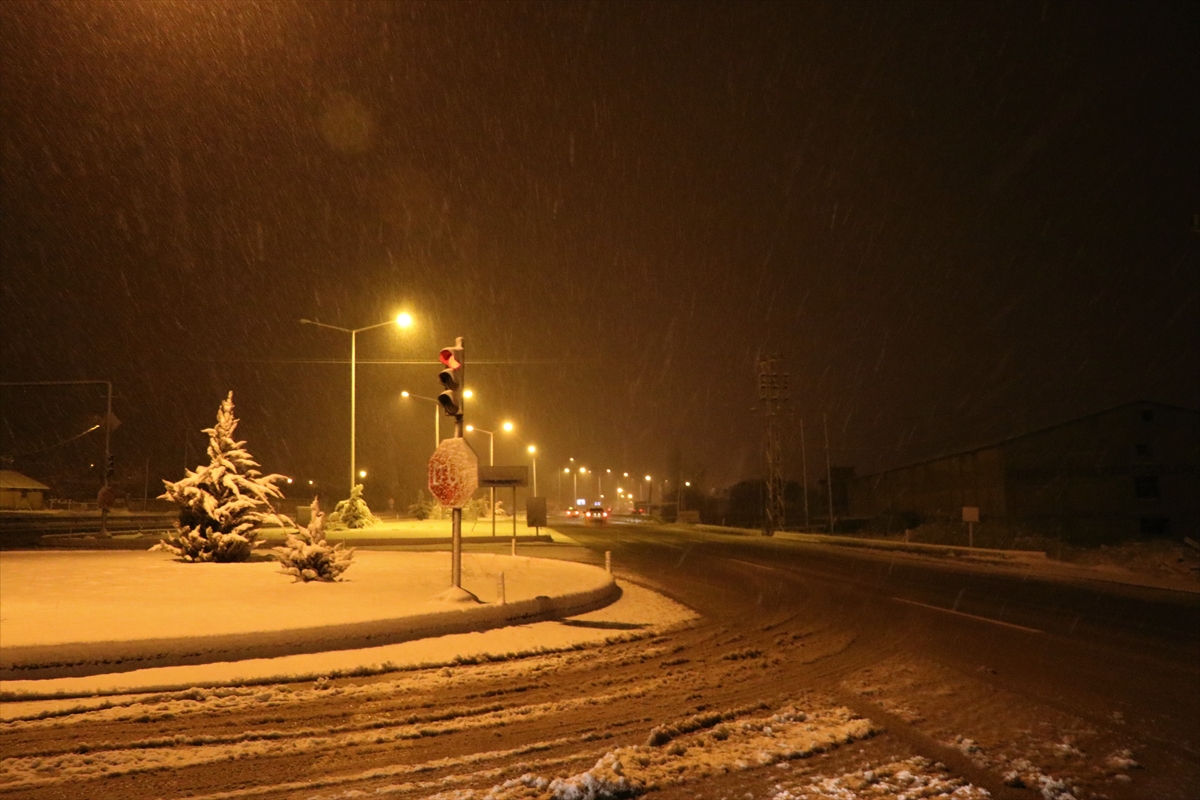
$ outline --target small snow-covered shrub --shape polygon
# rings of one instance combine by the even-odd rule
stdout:
[[[363,484],[358,484],[353,487],[349,498],[338,502],[330,516],[330,521],[337,527],[356,529],[366,528],[379,522],[378,518],[371,512],[366,502],[362,499]]]
[[[430,519],[439,520],[444,518],[444,510],[438,499],[431,497],[427,498],[423,491],[418,490],[417,501],[408,507],[409,513],[418,520],[423,520]]]
[[[275,548],[276,557],[282,565],[282,572],[305,582],[313,580],[332,581],[340,580],[340,576],[351,565],[354,549],[345,549],[341,542],[331,546],[326,540],[324,534],[325,515],[320,509],[318,500],[314,498],[311,507],[312,517],[308,527],[298,526],[295,533],[289,533],[284,546]]]
[[[210,464],[185,471],[185,477],[177,482],[163,481],[166,491],[160,498],[172,501],[180,507],[179,519],[174,523],[174,531],[152,548],[172,552],[188,562],[240,562],[249,558],[253,549],[260,544],[259,530],[267,524],[284,525],[283,518],[276,514],[269,500],[284,497],[274,484],[285,479],[281,474],[263,475],[256,469],[259,465],[244,448],[245,442],[234,439],[238,421],[233,415],[232,391],[218,408],[216,425],[203,431],[210,437],[208,449]]]

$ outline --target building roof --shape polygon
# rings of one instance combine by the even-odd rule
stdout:
[[[0,489],[35,490],[48,490],[50,487],[34,479],[12,470],[0,470]]]
[[[1122,409],[1141,406],[1150,406],[1175,410],[1200,415],[1200,411],[1184,407],[1170,405],[1153,401],[1140,400],[1126,403],[1052,425],[1030,431],[984,445],[956,452],[948,453],[909,464],[855,477],[855,481],[922,466],[947,459],[973,454],[1001,446],[1019,440],[1114,412]]]

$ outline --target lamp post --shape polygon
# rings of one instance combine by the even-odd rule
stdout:
[[[356,431],[355,427],[356,417],[356,341],[357,333],[394,324],[402,328],[409,328],[412,324],[412,317],[407,313],[400,313],[395,319],[356,329],[349,329],[302,318],[299,322],[350,334],[351,338],[350,378],[351,388],[350,439],[350,488],[352,492],[356,479]]]
[[[652,477],[651,475],[646,475],[645,480],[647,484],[648,489],[647,504],[648,508],[652,501],[652,492],[653,488]]]
[[[537,497],[537,482],[536,459],[536,454],[537,450],[536,446],[531,444],[527,448],[527,452],[530,454],[532,463],[532,481],[533,497]]]
[[[466,432],[477,432],[484,433],[489,436],[489,466],[494,466],[494,432],[479,428],[472,425],[466,425]],[[490,489],[490,494],[492,525],[492,535],[496,536],[495,521],[495,488],[493,485]],[[513,422],[505,421],[502,427],[505,432],[511,432],[514,428]],[[515,516],[515,508],[513,512]]]
[[[406,390],[401,392],[401,397],[406,398],[411,397],[428,401],[434,404],[435,418],[435,451],[440,444],[440,418],[442,414],[442,410],[440,405],[436,399],[425,396],[412,394]]]

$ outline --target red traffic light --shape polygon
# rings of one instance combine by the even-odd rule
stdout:
[[[457,348],[445,348],[440,351],[439,357],[442,364],[452,370],[457,370],[461,365],[456,356],[456,352]]]

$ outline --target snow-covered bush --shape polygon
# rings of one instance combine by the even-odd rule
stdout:
[[[440,504],[434,497],[426,498],[424,492],[419,489],[416,502],[412,504],[408,507],[408,513],[418,520],[435,519],[442,519],[442,509]]]
[[[468,501],[462,508],[462,515],[464,520],[474,520],[490,518],[490,507],[487,497],[482,498],[476,498]]]
[[[371,512],[366,502],[362,499],[363,487],[362,483],[354,486],[349,499],[338,502],[330,516],[330,520],[335,526],[356,529],[366,528],[379,522],[378,518]]]
[[[284,496],[274,484],[286,478],[279,474],[263,475],[256,469],[259,465],[244,447],[245,442],[233,438],[239,421],[233,415],[234,406],[231,391],[218,409],[215,427],[203,430],[209,435],[208,453],[210,464],[185,471],[185,477],[177,482],[163,481],[166,491],[160,498],[172,501],[180,507],[179,519],[175,522],[174,531],[153,548],[171,552],[190,562],[235,562],[247,560],[254,548],[260,544],[259,530],[268,524],[285,525],[284,519],[276,513],[270,502],[272,498],[280,499]]]
[[[325,515],[320,509],[318,500],[314,498],[310,507],[312,514],[308,527],[298,526],[297,532],[288,534],[285,546],[274,548],[283,571],[305,582],[313,580],[336,581],[351,564],[353,556],[353,548],[345,549],[340,542],[331,546],[326,540],[324,534]]]

